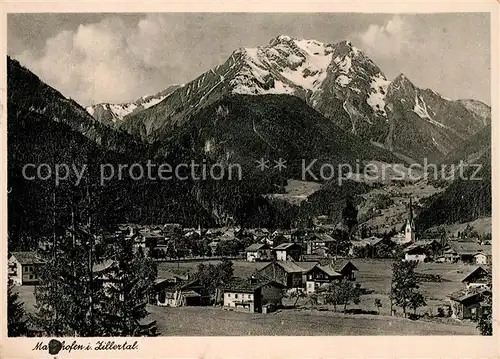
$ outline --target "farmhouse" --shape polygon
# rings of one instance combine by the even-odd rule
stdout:
[[[277,261],[286,261],[293,260],[298,261],[302,253],[302,247],[300,244],[296,243],[282,243],[274,248],[275,253]]]
[[[451,261],[459,261],[463,263],[475,263],[476,259],[476,255],[481,253],[487,258],[489,253],[491,259],[491,246],[485,245],[481,245],[475,242],[467,242],[453,241],[449,241],[449,245],[450,249],[446,253]]]
[[[201,283],[199,279],[187,280],[181,280],[180,278],[175,280],[163,279],[157,279],[154,286],[156,295],[156,305],[161,306],[175,307],[184,306],[199,306],[208,304],[209,298],[206,288]]]
[[[302,274],[304,273],[304,269],[293,262],[289,261],[274,261],[263,267],[259,272],[260,276],[277,282],[281,284],[287,288],[299,288],[303,286]]]
[[[325,233],[313,233],[307,237],[306,244],[306,254],[318,254],[317,249],[322,251],[327,252],[332,249],[336,242],[336,240],[329,235]]]
[[[369,248],[369,254],[371,253],[370,257],[374,257],[377,253],[381,252],[384,247],[389,250],[392,250],[397,244],[392,240],[387,238],[383,238],[372,236],[373,237],[366,238],[359,240],[354,240],[350,242],[351,245],[349,251],[349,255],[353,256],[359,253],[359,248],[365,248],[365,249]]]
[[[341,274],[342,274],[343,278],[350,280],[355,280],[356,278],[356,272],[360,270],[350,261],[346,259],[341,259],[343,260],[338,260],[331,264],[335,271]]]
[[[9,269],[8,273],[9,277],[15,285],[33,285],[39,283],[39,278],[37,272],[38,269],[43,262],[38,256],[35,251],[25,251],[23,252],[12,252],[8,262]]]
[[[275,235],[268,241],[267,240],[268,244],[270,241],[273,245],[277,246],[280,244],[285,243],[289,243],[291,238],[290,238],[291,236],[287,234],[283,234],[279,233]]]
[[[317,288],[332,282],[336,280],[341,280],[343,277],[341,273],[337,273],[332,265],[321,265],[317,264],[311,269],[305,273],[306,279],[306,293],[310,294],[315,292]]]
[[[262,261],[267,261],[271,260],[273,256],[272,251],[269,245],[264,243],[254,243],[245,249],[247,261],[251,262]]]
[[[258,278],[252,277],[248,279],[242,278],[236,278],[221,289],[224,291],[223,303],[224,307],[249,312],[267,312],[280,305],[283,297],[283,285],[274,281],[263,278]]]
[[[491,277],[491,273],[489,269],[484,267],[480,266],[474,268],[466,275],[462,281],[466,286],[467,288],[476,287],[488,287],[489,278]]]
[[[229,228],[231,229],[227,229],[224,233],[217,237],[218,241],[231,241],[235,239],[236,237],[236,233],[235,229]]]
[[[482,287],[476,287],[469,289],[460,291],[452,294],[449,297],[452,310],[452,318],[456,318],[461,320],[468,319],[476,320],[480,318],[484,310],[491,306],[485,302],[486,297],[491,296],[491,292],[489,289]]]
[[[412,261],[423,262],[426,260],[427,256],[427,251],[425,247],[423,245],[413,244],[404,250],[405,256],[405,261]]]
[[[482,245],[480,250],[474,255],[474,260],[475,264],[480,265],[487,265],[492,263],[492,258],[491,245]]]

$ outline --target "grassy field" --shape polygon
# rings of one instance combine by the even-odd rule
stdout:
[[[157,320],[159,333],[170,336],[269,336],[310,336],[333,335],[477,335],[477,331],[474,326],[461,324],[446,324],[411,320],[398,317],[371,315],[344,315],[339,313],[311,311],[285,310],[269,314],[232,312],[218,307],[194,307],[170,308],[150,306],[151,318]]]
[[[461,280],[465,277],[465,273],[471,268],[469,266],[453,263],[420,263],[415,271],[421,273],[439,275],[443,278],[443,282],[426,282],[420,283],[420,291],[426,297],[427,307],[421,308],[418,312],[430,312],[436,315],[438,307],[448,304],[447,296],[463,287]],[[390,284],[392,273],[391,267],[392,261],[354,259],[353,262],[359,269],[357,280],[364,288],[375,291],[370,294],[362,296],[360,305],[358,306],[366,310],[376,310],[374,303],[375,299],[380,299],[382,304],[380,311],[381,314],[390,314],[390,304],[388,296],[390,289]]]

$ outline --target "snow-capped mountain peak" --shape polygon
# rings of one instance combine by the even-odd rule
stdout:
[[[353,74],[362,67],[374,68],[376,66],[363,53],[348,41],[344,41],[337,44],[326,44],[315,40],[299,39],[284,35],[280,35],[269,42],[267,46],[252,48],[242,48],[233,53],[232,58],[239,55],[244,62],[239,73],[235,77],[231,83],[233,93],[252,94],[258,95],[268,93],[283,93],[299,95],[309,92],[313,94],[319,90],[329,74],[335,74],[335,83],[340,87],[346,87],[351,83]],[[374,71],[367,71],[376,74],[382,73],[377,67]]]

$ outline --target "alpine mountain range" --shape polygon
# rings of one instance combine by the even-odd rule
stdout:
[[[264,47],[236,49],[226,62],[202,74],[192,81],[182,85],[174,85],[157,94],[144,97],[132,103],[118,104],[98,104],[87,108],[88,112],[103,123],[109,123],[149,142],[168,137],[176,126],[184,123],[200,109],[232,94],[258,95],[275,94],[290,95],[300,98],[309,106],[330,120],[344,131],[355,135],[389,150],[416,159],[434,154],[442,157],[456,149],[471,136],[490,123],[490,108],[483,103],[469,99],[455,101],[444,98],[430,89],[419,89],[402,73],[390,82],[379,67],[360,50],[347,41],[334,44],[326,44],[312,40],[301,40],[280,34]]]
[[[287,180],[298,179],[299,164],[292,164],[292,159],[315,158],[327,160],[331,163],[379,162],[412,164],[427,158],[437,163],[454,163],[461,160],[473,160],[484,164],[483,173],[490,175],[490,147],[491,109],[487,104],[471,99],[447,99],[431,89],[421,89],[402,73],[391,81],[367,55],[347,41],[331,44],[279,35],[262,47],[236,49],[226,61],[182,85],[170,85],[157,94],[146,95],[133,102],[119,104],[101,103],[84,107],[49,86],[15,60],[8,57],[8,142],[25,145],[9,147],[9,186],[14,189],[9,197],[10,236],[28,232],[40,224],[24,224],[17,219],[34,212],[44,219],[44,192],[52,191],[47,183],[29,184],[19,176],[23,163],[62,160],[65,156],[86,163],[99,160],[137,162],[149,160],[178,162],[185,158],[203,158],[212,163],[241,163],[254,170],[239,183],[204,183],[148,184],[122,183],[119,190],[128,195],[127,200],[107,209],[103,217],[117,221],[154,222],[172,221],[195,224],[225,224],[232,221],[241,226],[292,226],[295,222],[325,213],[325,208],[350,196],[369,191],[370,184],[351,180],[340,188],[327,181],[297,206],[268,195],[282,192]],[[445,184],[445,190],[432,198],[421,210],[421,218],[426,218],[428,227],[440,223],[464,222],[491,215],[491,182],[488,176],[480,184],[458,183],[456,179]],[[290,163],[286,171],[264,176],[255,170],[255,160],[263,157],[287,159]],[[28,208],[24,199],[41,196],[37,207]],[[476,198],[482,198],[472,211],[469,204]]]

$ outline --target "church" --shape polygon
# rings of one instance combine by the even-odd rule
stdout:
[[[398,244],[402,245],[414,242],[415,240],[415,225],[412,206],[412,201],[411,196],[409,200],[408,211],[408,217],[407,217],[403,233],[399,233],[391,239]]]

